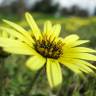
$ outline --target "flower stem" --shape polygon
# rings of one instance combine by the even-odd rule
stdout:
[[[0,91],[1,95],[4,88],[4,84],[5,74],[4,63],[4,59],[2,58],[0,58]]]
[[[63,87],[63,83],[58,90],[56,94],[56,96],[61,96],[62,91]]]
[[[30,96],[30,93],[37,81],[40,74],[42,70],[42,67],[35,75],[33,79],[28,87],[24,93],[21,93],[22,96]]]

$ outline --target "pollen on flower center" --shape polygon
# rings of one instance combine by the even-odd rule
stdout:
[[[52,40],[46,36],[43,36],[43,38],[38,40],[36,40],[35,48],[37,52],[41,54],[43,56],[47,58],[51,58],[58,59],[63,53],[62,48],[63,44],[61,40],[60,40],[56,42],[55,39],[55,38]]]

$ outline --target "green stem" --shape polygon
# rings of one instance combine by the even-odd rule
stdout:
[[[58,90],[56,94],[56,96],[60,96],[63,88],[63,83]]]
[[[2,93],[4,86],[4,80],[5,74],[4,63],[4,59],[2,58],[0,58],[0,93]]]
[[[58,88],[52,90],[51,93],[52,96],[61,96],[61,92],[63,87],[61,84],[59,87],[58,85]]]
[[[22,96],[30,96],[30,93],[37,81],[40,74],[42,70],[42,67],[35,75],[33,79],[28,87],[24,93],[21,93]]]

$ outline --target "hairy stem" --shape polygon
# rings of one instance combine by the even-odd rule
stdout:
[[[26,90],[26,91],[20,94],[23,96],[30,96],[30,93],[34,86],[37,82],[39,76],[42,70],[42,67],[35,75],[33,79],[30,83],[30,84]]]
[[[4,87],[4,85],[5,74],[4,63],[4,59],[2,58],[0,58],[0,91],[1,95]]]

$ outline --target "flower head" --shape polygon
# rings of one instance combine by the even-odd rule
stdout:
[[[5,37],[0,37],[0,46],[6,51],[10,53],[21,54],[26,55],[30,55],[30,57],[26,64],[26,66],[32,70],[36,70],[35,71],[41,68],[45,65],[46,66],[46,70],[47,76],[49,83],[52,88],[58,86],[62,81],[62,74],[60,66],[60,64],[62,64],[71,70],[78,74],[82,74],[83,72],[88,73],[94,73],[93,69],[96,69],[96,67],[89,63],[88,62],[87,60],[96,61],[96,56],[91,54],[92,53],[96,53],[96,51],[92,49],[84,47],[82,47],[78,46],[82,44],[88,42],[88,40],[79,40],[79,36],[75,35],[75,34],[67,36],[68,37],[63,38],[59,37],[60,32],[61,28],[60,24],[57,24],[53,26],[51,22],[50,21],[46,21],[44,25],[44,30],[45,31],[41,32],[34,20],[32,16],[28,13],[26,13],[25,16],[28,24],[32,30],[31,34],[25,30],[25,29],[18,25],[12,22],[5,20],[3,20],[4,22],[8,24],[11,28],[3,27],[1,27],[2,30],[7,32],[10,35],[14,37],[15,38]]]

